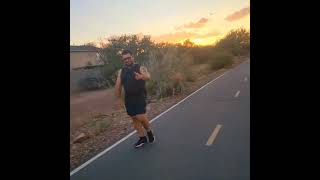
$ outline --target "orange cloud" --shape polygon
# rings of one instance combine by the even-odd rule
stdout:
[[[244,17],[249,14],[250,14],[250,7],[245,7],[247,8],[244,8],[240,10],[233,13],[225,18],[225,20],[230,21],[230,22],[233,21],[240,19]]]
[[[205,26],[205,25],[208,21],[208,19],[206,18],[201,18],[199,21],[195,22],[191,22],[187,24],[185,24],[176,28],[176,29],[189,28],[200,28],[204,26]]]

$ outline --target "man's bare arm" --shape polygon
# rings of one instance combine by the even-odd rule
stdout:
[[[122,87],[121,80],[121,68],[118,72],[118,74],[115,86],[115,96],[119,98],[121,95],[121,91],[122,89],[121,85]]]

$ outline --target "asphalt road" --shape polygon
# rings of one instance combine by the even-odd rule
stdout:
[[[250,62],[246,61],[213,81],[183,101],[160,116],[150,124],[156,136],[156,142],[153,144],[147,144],[142,148],[134,149],[133,145],[137,140],[137,134],[135,133],[124,140],[99,157],[82,168],[74,170],[70,175],[70,180],[127,180],[131,179],[148,180],[242,180],[250,180]]]

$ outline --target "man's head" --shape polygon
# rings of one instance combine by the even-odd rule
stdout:
[[[129,50],[123,50],[121,54],[122,54],[122,58],[124,62],[127,66],[131,66],[133,63],[134,58],[132,56],[132,52]]]

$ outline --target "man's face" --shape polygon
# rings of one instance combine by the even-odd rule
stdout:
[[[122,58],[125,64],[129,66],[133,64],[133,58],[130,54],[129,52],[128,54],[126,54],[122,55]]]

